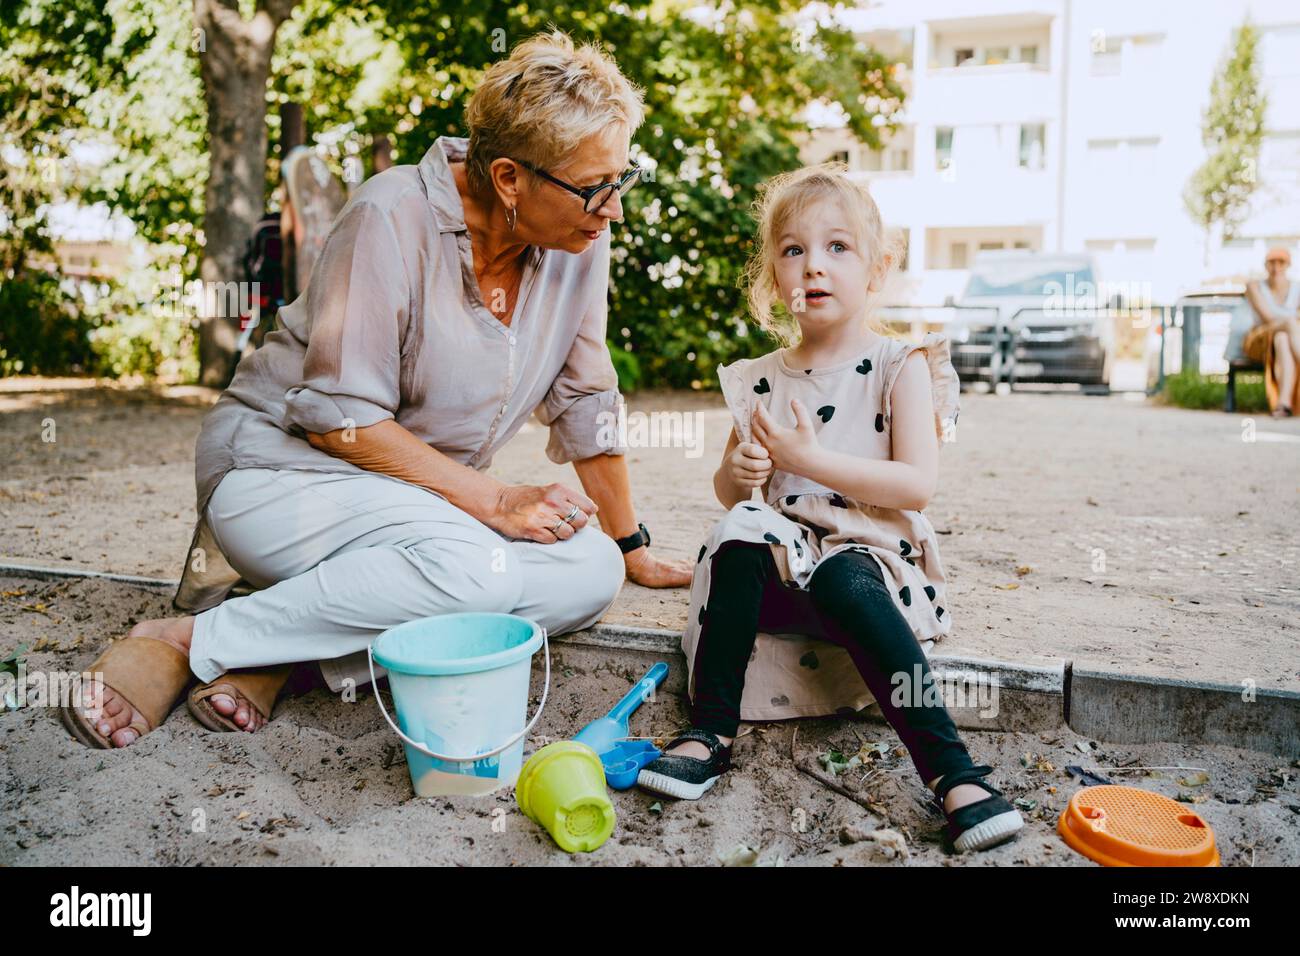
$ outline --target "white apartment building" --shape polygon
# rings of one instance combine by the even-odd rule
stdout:
[[[1148,284],[1153,303],[1166,303],[1205,282],[1263,273],[1264,250],[1275,243],[1289,246],[1300,270],[1300,3],[1295,0],[877,0],[840,16],[864,42],[900,60],[908,94],[902,127],[881,151],[870,151],[840,127],[822,126],[802,148],[806,163],[840,157],[869,182],[886,223],[906,246],[906,266],[888,293],[896,303],[934,305],[960,293],[974,257],[982,249],[1021,248],[1046,252],[1092,252],[1104,281]],[[1261,33],[1261,74],[1270,101],[1252,213],[1233,239],[1211,243],[1206,263],[1206,236],[1184,211],[1183,188],[1205,157],[1200,128],[1213,77],[1230,51],[1234,30],[1248,16]]]

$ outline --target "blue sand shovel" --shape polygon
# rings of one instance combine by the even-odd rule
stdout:
[[[629,717],[662,682],[668,673],[668,664],[658,661],[647,673],[615,706],[606,716],[596,719],[584,727],[573,739],[590,747],[600,758],[605,770],[607,782],[616,789],[627,789],[633,785],[640,769],[661,755],[660,751],[647,741],[627,741]]]

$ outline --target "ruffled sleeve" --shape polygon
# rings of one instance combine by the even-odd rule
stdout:
[[[740,359],[727,366],[718,365],[717,373],[723,396],[731,412],[735,428],[741,442],[752,442],[750,420],[752,412],[751,399],[754,395],[750,382],[753,359]]]
[[[949,339],[940,333],[930,332],[925,335],[920,343],[900,342],[888,361],[883,382],[883,414],[886,422],[891,422],[891,392],[908,356],[918,349],[924,351],[931,378],[936,433],[941,445],[947,440],[951,440],[951,429],[955,427],[959,412],[959,400],[960,380],[951,359]]]

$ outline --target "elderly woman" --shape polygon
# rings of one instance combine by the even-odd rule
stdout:
[[[335,223],[304,295],[279,313],[283,326],[242,363],[232,383],[205,419],[196,449],[198,523],[175,604],[195,615],[143,622],[87,669],[103,673],[103,713],[86,706],[64,708],[64,724],[88,746],[126,746],[161,723],[195,675],[189,708],[212,729],[254,731],[266,722],[295,662],[319,661],[324,683],[337,692],[369,680],[364,648],[383,629],[419,617],[461,611],[509,612],[535,620],[555,634],[585,628],[602,618],[627,578],[650,587],[683,586],[691,580],[690,561],[662,561],[648,551],[649,533],[635,517],[623,449],[610,437],[620,395],[605,339],[611,221],[622,220],[621,197],[638,177],[628,166],[629,140],[644,118],[640,92],[596,46],[576,46],[558,31],[529,39],[488,70],[467,107],[468,138],[440,136],[418,165],[394,167],[361,185]],[[485,474],[495,454],[534,413],[549,428],[548,458],[573,463],[585,494],[562,484],[510,485]],[[240,578],[259,591],[225,599]]]
[[[1243,351],[1248,357],[1264,366],[1266,393],[1273,417],[1290,417],[1300,402],[1300,328],[1297,321],[1297,313],[1300,308],[1300,284],[1288,279],[1287,274],[1291,261],[1289,250],[1280,246],[1269,250],[1265,259],[1266,279],[1262,282],[1252,281],[1247,284],[1246,295],[1256,315],[1256,323],[1247,333],[1242,344]]]

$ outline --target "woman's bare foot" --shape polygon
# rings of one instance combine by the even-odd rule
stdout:
[[[266,723],[265,718],[237,691],[232,695],[223,693],[210,695],[208,701],[216,712],[232,720],[245,731],[254,732]],[[131,632],[131,636],[155,637],[166,640],[168,635],[183,640],[183,646],[175,641],[168,641],[183,650],[188,656],[193,630],[193,617],[142,621]]]
[[[255,707],[236,691],[233,696],[225,693],[212,694],[207,700],[216,712],[232,720],[245,732],[254,732],[266,724],[266,720]]]
[[[138,739],[138,732],[128,726],[135,722],[148,723],[142,715],[111,687],[103,685],[102,701],[97,702],[102,710],[94,726],[98,732],[110,740],[115,747],[126,747]],[[162,640],[188,656],[193,630],[193,616],[143,621],[131,629],[129,636]],[[99,681],[92,680],[85,685],[86,701],[94,700],[99,694]],[[94,708],[88,707],[81,712],[89,719],[95,718]]]

